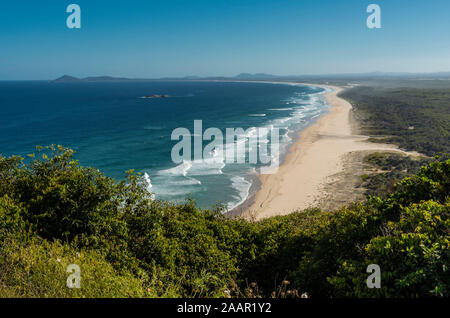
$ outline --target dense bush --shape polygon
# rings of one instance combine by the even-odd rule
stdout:
[[[402,180],[392,193],[383,198],[373,197],[366,202],[353,204],[334,212],[309,210],[255,222],[225,218],[218,207],[215,211],[198,209],[191,199],[180,205],[151,199],[141,176],[130,171],[125,181],[117,183],[94,169],[81,167],[72,157],[72,151],[61,147],[39,149],[38,154],[25,159],[18,157],[0,158],[0,297],[232,297],[236,296],[255,297],[259,296],[294,297],[306,293],[312,297],[409,297],[448,296],[449,226],[449,178],[450,160],[434,162],[422,168],[416,176]],[[82,270],[82,289],[68,289],[65,285],[67,277],[66,266],[71,263],[79,264]],[[366,268],[369,264],[379,264],[382,272],[382,289],[368,289]]]
[[[432,161],[432,158],[407,156],[403,154],[385,152],[381,153],[376,152],[366,156],[363,160],[367,167],[368,173],[362,176],[361,177],[361,182],[358,186],[364,188],[366,195],[385,197],[394,191],[396,184],[404,178],[409,177],[418,173],[422,167]]]
[[[342,92],[340,96],[350,101],[353,106],[354,114],[361,126],[362,134],[375,136],[383,141],[397,144],[404,149],[417,151],[429,156],[450,154],[450,89],[393,88],[357,86]]]
[[[4,237],[0,246],[0,297],[136,297],[153,296],[143,288],[143,282],[129,271],[116,271],[100,252],[91,250],[85,251],[72,248],[68,245],[56,241],[52,243],[34,236],[27,240],[16,237]],[[81,270],[81,289],[71,289],[66,287],[66,281],[70,273],[66,273],[66,269],[69,264],[77,264]]]
[[[420,204],[416,204],[402,209],[399,223],[390,221],[383,224],[382,233],[371,239],[361,252],[361,259],[342,260],[338,275],[333,276],[330,280],[342,296],[375,297],[373,296],[391,297],[448,296],[448,283],[450,278],[448,270],[449,254],[449,236],[448,238],[450,204],[443,205],[432,201],[428,201]],[[365,264],[378,264],[382,270],[382,285],[380,289],[371,290],[365,287],[364,283],[368,275],[361,270]]]

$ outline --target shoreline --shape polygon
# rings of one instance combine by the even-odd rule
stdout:
[[[291,146],[277,172],[273,174],[258,175],[260,185],[258,190],[240,205],[224,215],[231,217],[241,217],[252,220],[259,220],[269,217],[289,214],[293,212],[315,207],[329,195],[330,190],[328,186],[338,174],[342,174],[347,164],[345,160],[351,153],[365,151],[385,151],[404,152],[391,144],[377,144],[366,141],[370,137],[355,134],[355,124],[351,118],[352,104],[337,96],[344,88],[330,85],[280,82],[279,84],[315,86],[333,90],[324,94],[329,106],[329,112],[317,118],[316,122],[299,132],[296,140]]]
[[[251,205],[254,201],[255,194],[261,189],[261,183],[260,174],[257,169],[254,173],[245,177],[246,179],[250,180],[251,185],[249,189],[247,197],[242,202],[231,209],[224,213],[224,216],[233,218],[241,216]],[[242,83],[259,83],[273,85],[307,86],[325,89],[325,91],[314,94],[326,95],[326,94],[334,89],[329,85],[295,82],[273,81],[239,81],[226,81],[225,82]],[[320,115],[307,126],[300,130],[293,131],[290,137],[293,141],[286,149],[286,151],[280,152],[279,163],[280,161],[280,166],[284,164],[286,157],[290,152],[290,150],[299,138],[299,132],[315,124],[317,120],[323,116],[328,114],[328,111]],[[218,80],[214,82],[224,82],[223,80]]]

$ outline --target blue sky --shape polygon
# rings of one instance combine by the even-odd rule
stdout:
[[[450,0],[394,0],[213,0],[108,1],[98,0],[30,0],[2,1],[0,8],[0,79],[53,79],[65,73],[76,76],[105,75],[147,78],[170,76],[198,75],[202,76],[217,75],[231,76],[241,72],[261,72],[284,75],[293,74],[320,74],[383,71],[399,71],[422,72],[450,71]],[[371,30],[366,27],[366,7],[373,2],[381,6],[382,13],[382,29]],[[82,28],[78,30],[66,28],[66,8],[71,2],[80,5],[82,12]]]

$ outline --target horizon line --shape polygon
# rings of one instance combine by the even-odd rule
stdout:
[[[255,79],[262,79],[262,77],[280,78],[281,79],[296,78],[341,77],[350,76],[354,77],[361,76],[371,76],[375,77],[390,76],[394,77],[397,76],[417,76],[424,75],[422,76],[439,75],[450,76],[450,71],[420,72],[377,71],[373,71],[371,72],[359,72],[337,73],[308,74],[286,75],[280,75],[260,72],[256,73],[251,73],[243,72],[236,75],[229,76],[223,75],[215,75],[203,76],[195,75],[173,76],[151,77],[146,78],[142,77],[132,77],[117,75],[91,75],[82,77],[72,76],[74,75],[64,74],[56,78],[51,79],[0,79],[0,81],[56,81],[65,77],[81,81],[91,79],[96,79],[103,78],[108,79],[145,81],[146,80],[155,80],[176,79],[180,80],[211,79],[226,79],[247,78],[251,77]]]

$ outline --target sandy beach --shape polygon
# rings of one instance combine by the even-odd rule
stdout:
[[[260,175],[261,187],[247,203],[241,217],[258,220],[268,217],[279,215],[285,215],[295,211],[318,206],[318,202],[329,196],[327,185],[332,182],[334,177],[344,171],[345,159],[350,153],[362,151],[401,151],[393,145],[373,143],[367,142],[368,137],[354,134],[355,129],[352,128],[351,114],[352,104],[337,96],[343,88],[328,86],[334,90],[326,94],[327,101],[331,107],[329,113],[318,119],[314,124],[300,132],[298,140],[292,146],[284,162],[275,174]]]

